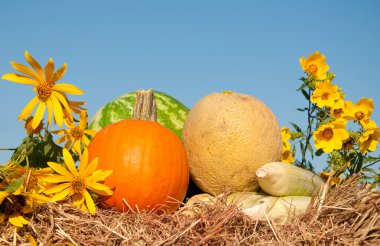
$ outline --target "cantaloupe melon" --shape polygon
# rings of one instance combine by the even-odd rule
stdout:
[[[186,118],[182,138],[187,152],[192,180],[205,192],[215,195],[228,191],[236,192],[241,191],[255,191],[258,187],[257,177],[255,173],[258,168],[267,163],[281,160],[282,143],[279,125],[276,118],[270,109],[258,99],[249,95],[237,93],[221,92],[223,93],[213,93],[205,97],[195,104]]]

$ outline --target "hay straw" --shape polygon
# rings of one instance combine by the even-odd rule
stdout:
[[[0,245],[26,245],[28,234],[32,235],[40,245],[66,245],[70,243],[74,245],[237,245],[380,245],[380,193],[371,190],[358,184],[358,176],[332,189],[327,189],[323,199],[315,197],[316,201],[305,214],[295,217],[281,225],[276,223],[268,216],[263,220],[251,219],[241,212],[235,204],[225,205],[226,196],[219,196],[216,203],[202,203],[194,207],[183,207],[173,214],[137,213],[120,213],[114,210],[99,208],[96,217],[82,212],[69,204],[59,204],[53,203],[42,205],[28,218],[32,223],[15,232],[13,227],[8,223],[3,223],[0,229]]]

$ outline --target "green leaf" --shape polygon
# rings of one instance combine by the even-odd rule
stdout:
[[[303,142],[300,142],[300,147],[302,154],[303,157],[306,153],[306,151],[305,146]]]
[[[315,153],[316,156],[320,156],[325,152],[321,149],[318,149]]]
[[[17,161],[20,165],[25,166],[29,163],[30,167],[34,167],[43,168],[48,166],[46,163],[50,161],[55,162],[61,162],[62,152],[62,147],[58,145],[54,142],[53,137],[51,133],[46,130],[43,137],[30,137],[24,138],[22,143],[20,145],[15,151],[11,158],[13,160]]]
[[[13,193],[14,192],[21,187],[21,186],[24,182],[25,177],[25,173],[24,175],[10,183],[6,190],[5,191],[9,193]]]
[[[355,173],[359,173],[362,168],[364,157],[363,159],[363,155],[359,154],[357,157],[357,161],[356,166]]]
[[[290,123],[297,132],[302,132],[301,128],[297,125],[291,122]]]
[[[379,160],[380,158],[378,157],[368,156],[364,158],[363,164],[370,162],[374,162]]]
[[[297,90],[298,91],[302,90],[308,86],[307,83],[305,83],[301,85]]]
[[[309,101],[310,100],[310,96],[309,95],[306,91],[307,90],[301,89],[301,91],[305,98]]]
[[[308,110],[308,108],[306,107],[302,108],[297,108],[297,110],[303,112]]]
[[[309,151],[313,160],[314,157],[314,151],[310,143],[307,145],[307,148]]]

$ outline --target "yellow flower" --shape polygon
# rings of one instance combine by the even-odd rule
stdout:
[[[310,99],[311,102],[316,103],[319,108],[328,107],[332,107],[335,103],[336,100],[340,99],[340,93],[337,85],[332,85],[329,79],[324,82],[317,82],[316,87],[311,98]]]
[[[26,203],[25,197],[21,195],[16,195],[9,193],[5,191],[0,191],[0,220],[1,222],[5,220],[5,218],[8,218],[8,221],[13,225],[17,227],[23,227],[23,225],[25,225],[29,224],[29,221],[28,221],[20,214],[22,211]]]
[[[283,150],[290,150],[290,146],[291,148],[289,141],[291,138],[290,129],[286,127],[282,127],[281,129],[281,133],[283,146]]]
[[[57,173],[45,178],[44,180],[49,183],[54,184],[51,188],[46,189],[44,192],[47,194],[54,194],[51,200],[54,201],[60,201],[70,197],[72,197],[72,201],[74,205],[81,209],[89,212],[94,215],[96,212],[95,204],[88,190],[101,195],[108,196],[113,194],[112,190],[104,184],[99,183],[111,174],[112,170],[105,171],[101,170],[96,170],[98,160],[94,159],[91,163],[88,164],[88,151],[86,147],[80,159],[79,170],[78,172],[75,166],[74,161],[68,150],[64,147],[63,152],[63,156],[67,169],[56,163],[52,162],[48,162],[48,165]]]
[[[342,88],[339,88],[340,95],[340,99],[342,99],[342,100],[346,97],[345,93],[342,92]]]
[[[82,110],[86,110],[86,109],[82,107],[86,102],[84,101],[73,101],[69,100],[65,94],[61,93],[65,98],[67,101],[69,108],[70,109],[67,109],[63,107],[63,119],[66,125],[74,124],[74,118],[72,114],[71,115],[71,111],[76,114],[80,114]],[[63,106],[62,104],[61,106]]]
[[[291,138],[291,136],[290,129],[286,127],[282,127],[281,130],[282,142],[283,146],[282,151],[281,161],[290,164],[294,162],[294,160],[291,149],[291,145],[289,141]]]
[[[45,189],[46,189],[47,184],[44,180],[44,178],[49,176],[55,172],[50,168],[48,167],[46,168],[39,169],[31,168],[25,169],[24,174],[25,172],[25,177],[24,181],[23,186],[22,186],[24,190],[33,193],[40,193]]]
[[[368,151],[372,152],[376,151],[378,143],[379,143],[380,139],[380,128],[378,128],[376,123],[374,121],[370,121],[372,122],[366,127],[368,127],[366,130],[359,139],[359,148],[360,152],[364,154],[368,152]]]
[[[43,128],[43,122],[41,119],[41,121],[37,127],[35,128],[32,127],[33,118],[34,118],[33,116],[29,116],[25,121],[25,128],[28,135],[39,135],[41,131]]]
[[[345,129],[346,123],[346,121],[341,119],[336,120],[336,121],[319,126],[319,127],[313,134],[314,142],[314,146],[315,144],[316,148],[321,149],[326,153],[330,153],[331,152],[335,149],[341,149],[342,147],[343,141],[349,138],[349,134],[347,130]]]
[[[63,116],[63,108],[70,110],[66,99],[62,94],[67,93],[77,95],[84,94],[81,90],[70,84],[54,84],[63,77],[66,71],[66,63],[54,73],[54,63],[51,57],[43,70],[40,64],[26,51],[25,55],[27,62],[31,65],[33,69],[24,65],[15,62],[11,62],[12,67],[22,74],[10,73],[5,74],[1,77],[3,79],[18,83],[32,85],[36,94],[36,95],[27,105],[20,114],[18,118],[19,120],[26,119],[31,113],[37,107],[32,123],[32,128],[34,129],[38,127],[43,117],[46,107],[48,112],[48,125],[51,125],[51,120],[54,113],[54,119],[60,127],[62,126]]]
[[[372,114],[372,110],[374,109],[374,105],[372,99],[370,98],[363,98],[356,102],[355,105],[350,101],[345,102],[345,112],[343,116],[346,119],[360,122],[360,123],[363,127],[367,124],[368,124],[369,119]]]
[[[87,124],[88,118],[87,114],[85,110],[82,110],[80,116],[80,121],[78,126],[76,126],[73,122],[72,124],[68,122],[68,127],[69,125],[70,129],[63,129],[55,131],[51,131],[55,134],[64,135],[57,140],[57,144],[59,144],[63,142],[67,142],[66,143],[64,147],[68,149],[72,149],[75,153],[80,154],[81,152],[82,146],[87,147],[88,146],[90,141],[87,135],[91,136],[95,135],[96,131],[87,129]]]
[[[307,76],[315,76],[317,80],[322,80],[326,79],[326,74],[329,68],[328,64],[325,61],[325,56],[321,54],[318,51],[313,54],[308,56],[308,58],[301,57],[299,61],[303,70],[309,75]]]
[[[343,100],[337,100],[334,105],[331,106],[330,111],[330,116],[333,118],[338,119],[342,117],[344,113],[345,109],[345,104]]]
[[[343,141],[343,145],[342,148],[347,151],[349,151],[353,149],[354,149],[356,141],[355,140],[353,137],[349,137],[349,138]]]
[[[50,198],[47,197],[43,195],[39,194],[37,190],[32,190],[25,195],[24,195],[26,198],[26,203],[24,208],[23,209],[23,213],[29,213],[33,211],[36,207],[42,204],[50,202]]]
[[[362,126],[365,130],[376,128],[378,128],[378,127],[375,121],[374,121],[370,119],[365,119],[367,120],[363,120],[360,122]]]
[[[341,182],[341,178],[339,177],[332,177],[330,180],[330,181],[329,185],[332,186],[340,183]],[[326,181],[327,181],[330,175],[330,173],[328,172],[324,172],[324,171],[320,173],[320,176]]]
[[[291,150],[283,150],[282,153],[281,157],[281,161],[285,163],[292,164],[294,162],[294,158],[292,154]]]

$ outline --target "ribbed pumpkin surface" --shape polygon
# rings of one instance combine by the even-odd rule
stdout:
[[[89,145],[89,161],[98,156],[98,169],[110,169],[114,171],[112,175],[107,178],[104,183],[111,187],[115,187],[114,193],[110,198],[105,198],[105,202],[110,206],[114,206],[120,211],[129,210],[123,201],[123,198],[135,211],[140,210],[164,209],[168,211],[173,211],[179,207],[178,201],[182,202],[185,196],[189,179],[189,169],[185,150],[181,142],[173,132],[155,122],[138,120],[123,120],[103,128],[97,133]]]

